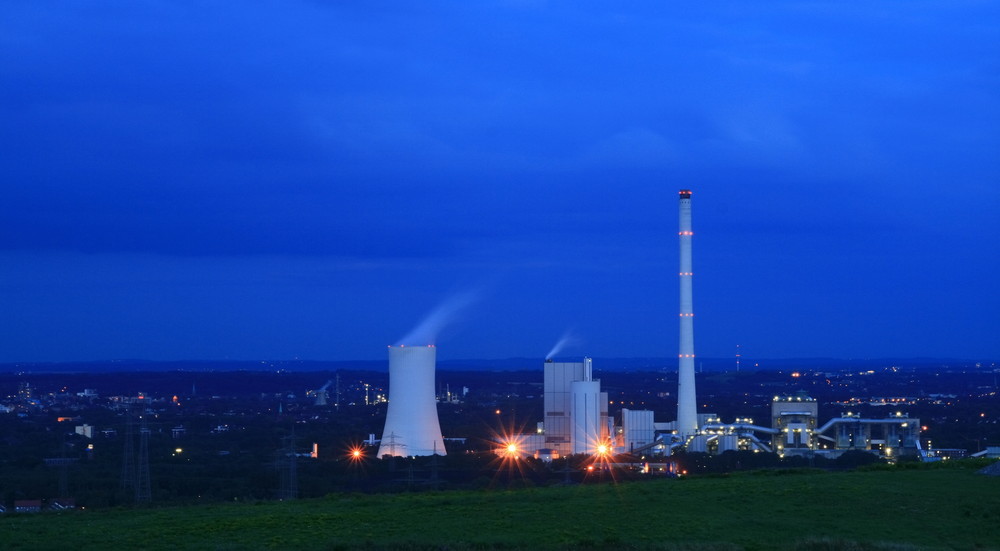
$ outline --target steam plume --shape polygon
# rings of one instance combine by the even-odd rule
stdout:
[[[478,294],[470,291],[452,295],[434,309],[416,326],[407,334],[397,342],[395,346],[406,345],[414,345],[418,346],[434,344],[439,334],[443,328],[454,321],[471,305],[478,299]]]
[[[581,340],[574,334],[572,330],[567,330],[546,356],[545,360],[552,359],[557,354],[563,350],[563,348],[580,344]]]

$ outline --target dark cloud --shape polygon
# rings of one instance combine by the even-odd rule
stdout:
[[[286,300],[242,300],[221,284],[187,296],[176,279],[126,285],[108,307],[125,317],[159,288],[192,313],[202,304],[239,304],[244,318],[296,316],[333,327],[370,314],[363,304],[419,299],[377,342],[389,343],[436,303],[457,280],[501,273],[496,302],[483,301],[507,347],[461,333],[491,355],[545,353],[553,336],[569,325],[604,355],[672,354],[669,323],[676,189],[695,188],[699,281],[699,342],[709,354],[726,354],[734,341],[759,341],[764,354],[847,355],[858,349],[874,354],[956,355],[1000,352],[989,317],[997,259],[1000,102],[997,91],[998,9],[985,2],[883,2],[847,9],[834,2],[718,3],[701,6],[526,2],[348,5],[317,2],[275,2],[253,5],[105,2],[52,8],[33,2],[9,2],[0,7],[0,250],[30,272],[32,259],[60,257],[67,281],[86,279],[92,263],[143,278],[159,269],[193,270],[209,281],[228,281],[243,270],[267,270],[276,262],[300,266],[269,289]],[[852,311],[898,328],[864,337],[853,324]],[[107,289],[63,302],[83,320]],[[223,335],[205,320],[218,312],[184,315],[164,305],[163,314]],[[113,333],[87,328],[97,354],[115,355]],[[275,332],[274,355],[291,354],[298,328]],[[221,349],[192,344],[175,335],[180,356],[219,355]],[[337,315],[293,309],[313,293]],[[48,313],[43,288],[18,287]],[[157,257],[173,268],[105,259]],[[969,324],[942,329],[934,320],[945,314]],[[351,289],[350,300],[324,292],[324,285]],[[10,342],[41,342],[26,329]],[[316,356],[340,354],[335,347],[314,346]],[[772,320],[778,330],[765,334],[758,318]],[[168,344],[159,343],[156,354],[171,357]],[[375,315],[364,331],[381,332]],[[241,338],[219,338],[237,349]],[[803,345],[781,348],[791,338]]]

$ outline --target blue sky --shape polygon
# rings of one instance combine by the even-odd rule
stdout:
[[[441,358],[542,357],[567,330],[577,337],[567,355],[670,357],[677,353],[677,189],[694,190],[696,351],[702,357],[732,357],[738,343],[748,358],[929,356],[1000,359],[1000,292],[1000,6],[994,2],[715,2],[704,5],[579,2],[263,2],[259,3],[135,1],[41,3],[11,0],[0,11],[0,362],[110,359],[377,359],[441,304],[453,306],[435,339]]]

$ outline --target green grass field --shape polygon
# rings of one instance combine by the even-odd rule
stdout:
[[[0,549],[547,549],[670,549],[679,550],[766,549],[831,550],[1000,549],[1000,478],[977,475],[973,469],[897,469],[833,473],[746,473],[730,476],[524,489],[412,493],[388,495],[335,495],[316,500],[129,510],[81,511],[55,514],[7,515],[0,519]]]

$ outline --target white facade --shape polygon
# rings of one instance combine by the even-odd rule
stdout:
[[[544,420],[545,448],[553,449],[564,455],[572,453],[572,436],[573,432],[572,417],[572,382],[592,379],[592,366],[590,358],[585,358],[583,362],[554,362],[548,361],[544,363]]]
[[[608,410],[608,394],[600,391],[600,381],[592,378],[592,360],[585,357],[581,363],[559,363],[546,361],[544,365],[544,448],[553,450],[561,455],[584,453],[596,453],[598,444],[606,442],[610,434]]]
[[[591,454],[597,452],[597,446],[601,443],[602,429],[602,410],[600,402],[601,396],[599,381],[586,380],[588,381],[575,381],[571,383],[571,391],[572,403],[571,414],[573,431],[572,436],[572,454]]]
[[[83,436],[87,438],[93,438],[93,426],[86,424],[75,427],[75,433]]]
[[[678,400],[677,429],[679,434],[683,436],[694,434],[698,429],[695,382],[693,323],[693,300],[692,281],[693,277],[692,252],[691,191],[681,189],[679,203],[679,237],[680,247],[679,278],[680,304],[678,384]]]
[[[437,412],[435,389],[436,348],[432,346],[391,346],[389,350],[389,401],[385,425],[377,455],[410,456],[446,455]]]
[[[622,433],[624,449],[627,453],[632,450],[652,443],[655,438],[655,432],[654,413],[650,410],[631,410],[623,407],[622,412]]]

